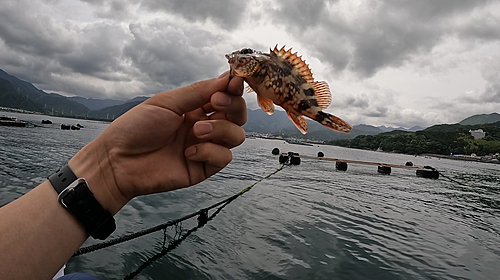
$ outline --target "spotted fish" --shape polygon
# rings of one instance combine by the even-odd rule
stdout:
[[[274,111],[274,104],[281,106],[301,133],[306,134],[308,130],[308,123],[303,116],[310,118],[333,130],[348,133],[353,127],[341,119],[323,111],[331,104],[331,96],[328,84],[323,81],[314,81],[312,73],[309,67],[302,58],[284,47],[280,49],[276,47],[268,54],[248,48],[239,50],[225,56],[229,60],[231,76],[242,76],[248,85],[247,90],[256,92],[259,106],[270,116]]]

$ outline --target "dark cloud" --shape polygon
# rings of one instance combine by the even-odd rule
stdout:
[[[379,118],[386,117],[389,110],[388,109],[386,106],[378,106],[369,111],[364,112],[364,114],[362,115],[369,117],[374,117]]]
[[[366,95],[361,95],[363,96],[348,96],[346,102],[342,105],[346,105],[352,107],[363,109],[365,109],[369,107],[369,100]]]
[[[290,1],[284,1],[278,2],[279,7],[277,13],[280,19],[286,22],[290,25],[298,26],[299,30],[302,26],[303,30],[317,25],[325,21],[328,15],[326,9],[328,5],[339,1],[337,0],[333,1],[325,0],[310,0],[306,1],[296,0]]]
[[[104,80],[119,81],[123,79],[118,76],[109,75],[112,73],[120,73],[127,70],[122,65],[122,57],[123,42],[131,38],[118,24],[96,23],[90,24],[78,32],[78,45],[74,47],[71,51],[63,54],[57,54],[56,57],[61,66],[68,68],[73,72],[79,73],[100,78]]]
[[[241,16],[244,14],[247,1],[235,0],[204,1],[192,0],[171,0],[167,1],[161,0],[142,0],[140,6],[151,11],[163,11],[169,13],[176,13],[189,20],[195,22],[210,20],[222,28],[228,30],[236,28],[240,23],[243,17]]]
[[[51,56],[55,54],[67,53],[76,46],[76,42],[69,35],[70,31],[59,25],[50,17],[45,15],[41,15],[33,16],[35,11],[39,6],[35,3],[32,4],[24,1],[3,1],[0,10],[0,37],[4,42],[7,47],[27,54],[43,56]]]
[[[64,93],[98,96],[106,93],[102,86],[98,86],[83,82],[84,77],[93,77],[105,81],[130,81],[130,77],[126,75],[127,70],[121,59],[124,39],[131,38],[118,24],[104,23],[90,23],[79,26],[69,21],[57,22],[47,15],[41,14],[37,11],[42,8],[35,3],[24,10],[23,7],[28,4],[22,1],[7,2],[0,10],[0,57],[3,67],[11,74],[36,84],[43,89],[56,91]]]
[[[181,86],[200,79],[216,77],[221,67],[226,63],[223,56],[218,48],[221,40],[216,36],[195,27],[182,26],[168,21],[157,21],[150,24],[130,24],[130,31],[134,38],[124,47],[124,56],[131,61],[131,66],[137,69],[143,77],[142,78],[149,80],[152,85],[156,85],[156,90],[165,90],[166,85],[171,88]],[[162,29],[158,28],[161,25]]]
[[[132,1],[121,1],[115,0],[113,1],[85,1],[87,2],[101,5],[101,8],[95,12],[96,16],[101,18],[105,18],[117,20],[123,20],[132,18],[132,14],[130,10],[130,6]]]
[[[285,1],[257,0],[248,1],[138,0],[80,0],[86,4],[56,0],[29,1],[25,0],[4,0],[0,6],[0,68],[45,90],[67,94],[101,98],[105,97],[124,98],[151,94],[185,85],[198,80],[215,77],[228,68],[224,54],[247,46],[268,52],[270,40],[292,38],[291,42],[276,42],[291,47],[298,43],[307,49],[293,49],[313,57],[309,63],[320,63],[323,70],[316,77],[329,77],[330,82],[338,79],[337,87],[332,84],[331,89],[342,88],[343,92],[333,93],[331,109],[355,122],[386,122],[405,126],[439,121],[437,115],[451,118],[498,107],[500,100],[500,59],[495,51],[500,41],[499,1],[473,0],[422,0],[367,0],[354,2],[335,0]],[[425,88],[444,93],[450,105],[432,108],[428,105],[416,104],[423,111],[402,108],[396,100],[416,91],[400,85],[415,75],[429,76],[439,72],[445,80]],[[455,86],[452,93],[446,91],[446,82],[453,83],[453,73],[471,71],[470,81],[462,83],[465,87],[462,91]],[[403,93],[390,92],[391,71],[379,70],[407,65],[395,71],[394,86]],[[72,6],[78,6],[82,11],[72,11]],[[63,11],[71,11],[65,19]],[[249,103],[255,103],[255,93]],[[438,100],[432,104],[445,104]],[[470,94],[458,95],[468,90]]]
[[[132,97],[136,95],[148,95],[187,84],[201,79],[216,77],[226,64],[224,53],[232,51],[234,47],[222,45],[222,38],[204,30],[196,24],[188,24],[165,20],[158,20],[147,23],[130,24],[126,29],[121,23],[113,21],[98,21],[78,25],[68,21],[56,22],[47,16],[38,15],[36,6],[25,12],[19,12],[22,3],[11,3],[0,9],[0,63],[9,73],[34,83],[41,88],[62,93],[92,97]],[[118,89],[127,83],[135,84],[135,92],[131,88],[125,93]],[[108,82],[108,87],[103,86]]]
[[[494,16],[485,19],[479,16],[480,20],[460,22],[459,18],[466,20],[475,10],[480,10],[480,15],[484,13],[481,9],[494,1],[467,0],[459,1],[454,0],[436,1],[431,0],[417,1],[386,0],[382,1],[366,1],[356,7],[349,8],[337,1],[320,0],[308,1],[293,0],[279,2],[277,9],[270,11],[269,16],[274,18],[274,22],[284,24],[295,38],[302,41],[312,49],[321,60],[331,65],[334,69],[343,70],[348,68],[361,76],[366,77],[372,76],[380,69],[390,66],[397,67],[410,60],[417,55],[431,51],[441,40],[445,36],[455,35],[468,37],[475,36],[487,40],[500,40],[500,33],[497,20]]]

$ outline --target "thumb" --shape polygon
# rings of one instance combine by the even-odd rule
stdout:
[[[145,101],[145,103],[168,109],[180,115],[187,113],[201,107],[210,101],[211,96],[216,92],[221,91],[226,91],[229,81],[229,72],[222,73],[222,75],[215,79],[200,81],[184,87],[160,93]]]

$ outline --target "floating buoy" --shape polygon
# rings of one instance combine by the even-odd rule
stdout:
[[[42,120],[41,123],[44,124],[52,124],[52,121],[48,120]]]
[[[344,171],[346,171],[348,166],[349,165],[345,162],[339,162],[337,161],[335,166],[337,170]]]
[[[301,161],[300,156],[298,153],[289,152],[290,156],[290,164],[293,165],[299,165]]]
[[[75,125],[71,125],[70,129],[71,127],[71,130],[80,130],[80,127],[79,127]]]
[[[286,153],[282,153],[279,158],[279,163],[282,164],[286,163],[289,159],[289,155]]]
[[[283,164],[289,163],[291,165],[299,165],[301,161],[300,156],[298,153],[290,152],[286,153],[281,153],[279,160],[280,163]]]
[[[320,157],[324,157],[324,153],[322,152],[318,152],[317,156]]]
[[[68,124],[61,124],[61,129],[64,130],[70,130],[71,128],[72,127]]]
[[[84,126],[78,123],[78,124],[75,125],[80,128],[84,128]]]
[[[405,166],[413,166],[414,165],[411,161],[407,161],[409,162],[406,162]]]
[[[416,171],[416,175],[419,177],[434,179],[438,179],[439,177],[439,171],[429,166],[424,166],[424,168],[422,169],[417,169]]]
[[[389,175],[391,172],[391,167],[387,166],[380,166],[379,164],[378,169],[378,173]]]
[[[272,151],[272,154],[275,155],[279,155],[280,151],[278,148],[274,148]]]

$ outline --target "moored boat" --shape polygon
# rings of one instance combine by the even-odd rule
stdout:
[[[28,122],[20,120],[16,117],[2,116],[0,116],[0,126],[9,126],[22,127],[26,127],[27,123]]]

